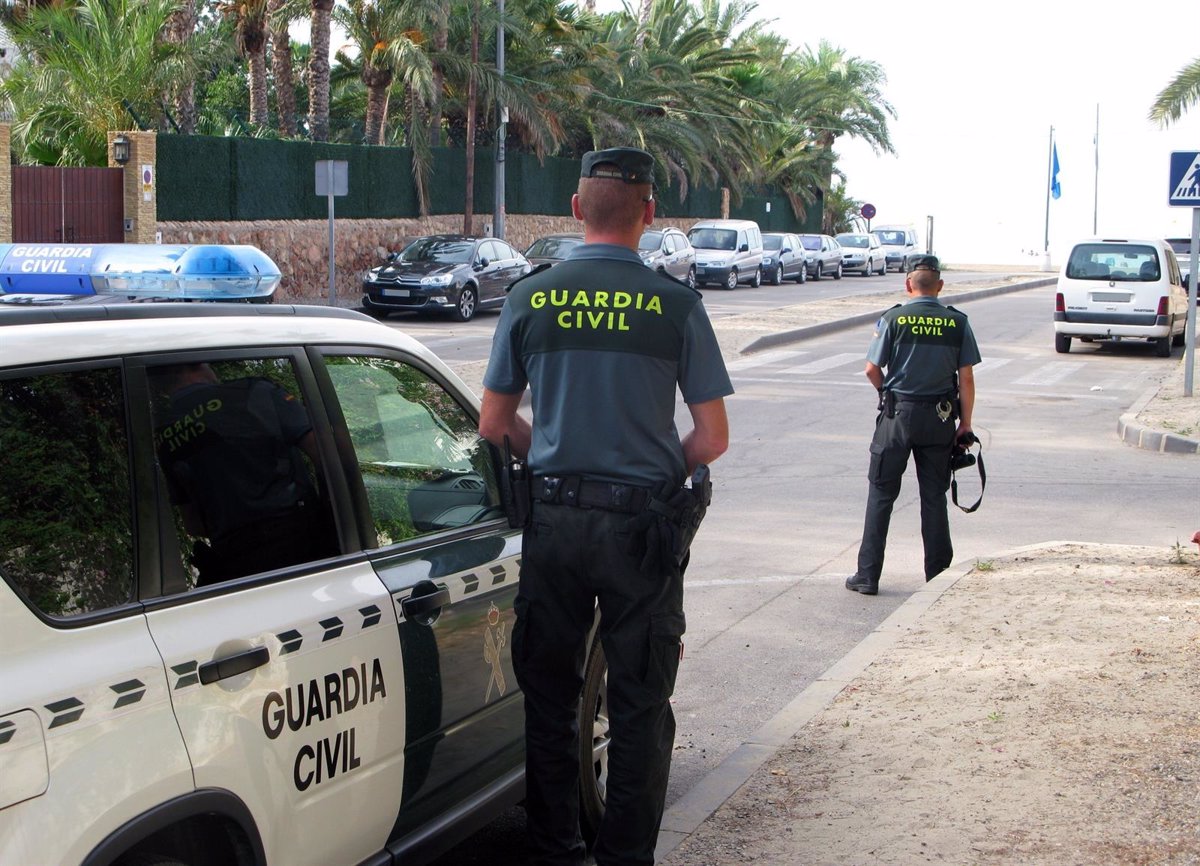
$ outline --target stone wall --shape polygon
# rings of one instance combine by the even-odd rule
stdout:
[[[205,222],[161,222],[157,223],[163,244],[247,244],[260,248],[275,261],[283,275],[278,299],[314,301],[328,299],[328,222],[323,220],[303,221]],[[398,250],[413,238],[430,234],[462,232],[462,215],[445,215],[418,219],[374,220],[336,220],[334,236],[337,298],[339,305],[355,305],[361,298],[361,277],[365,270],[380,263],[388,252]],[[581,224],[573,218],[506,214],[506,240],[522,251],[537,238],[552,233],[581,231]],[[656,221],[655,225],[671,225],[686,231],[697,219],[687,218]]]

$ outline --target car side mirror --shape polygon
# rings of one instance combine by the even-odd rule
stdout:
[[[783,247],[781,250],[781,254],[785,254],[793,252],[792,251],[792,249],[788,247]]]
[[[476,262],[475,267],[476,270],[481,270],[487,268],[491,264],[490,260],[486,257],[482,257]]]
[[[397,261],[399,257],[399,253],[392,251],[394,252],[389,252],[386,258],[387,262],[393,262]]]
[[[749,245],[747,244],[742,244],[739,249],[739,252],[748,252],[749,250]]]

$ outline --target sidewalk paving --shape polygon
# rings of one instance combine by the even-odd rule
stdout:
[[[857,864],[1200,864],[1200,553],[1178,544],[1172,549],[1055,542],[996,554],[992,560],[957,564],[910,597],[876,630],[794,700],[666,812],[657,854],[663,866]],[[889,293],[717,320],[716,327],[727,358],[872,320],[896,297]],[[1118,434],[1127,444],[1154,450],[1200,453],[1200,396],[1184,397],[1181,359],[1118,420]],[[950,303],[1047,284],[1044,277],[962,283],[948,273],[943,299]]]

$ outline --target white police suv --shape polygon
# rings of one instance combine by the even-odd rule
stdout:
[[[74,302],[4,303],[0,302],[0,863],[100,866],[414,864],[430,859],[523,796],[523,708],[510,657],[521,540],[499,507],[499,454],[477,435],[477,400],[447,367],[413,339],[353,311],[280,305]],[[594,820],[602,807],[606,738],[602,655],[589,661],[582,723],[583,813]]]

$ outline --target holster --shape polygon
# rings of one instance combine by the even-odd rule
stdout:
[[[509,525],[515,529],[523,529],[529,525],[531,513],[531,477],[525,462],[521,459],[512,455],[509,437],[504,436],[504,466],[500,476],[502,501]]]
[[[657,518],[663,556],[671,556],[677,567],[683,565],[687,558],[691,544],[711,502],[712,486],[709,468],[701,463],[692,474],[690,486],[680,487],[665,499],[654,497],[647,502],[646,510]]]

